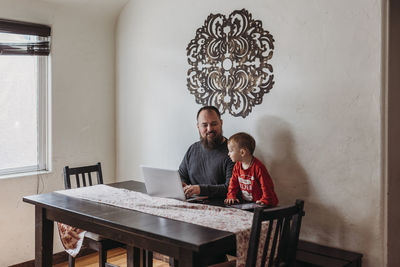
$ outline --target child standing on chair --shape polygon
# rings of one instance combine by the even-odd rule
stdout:
[[[278,200],[274,190],[274,186],[271,178],[264,164],[252,155],[255,149],[255,141],[253,137],[246,133],[241,132],[231,136],[228,141],[228,154],[233,162],[235,162],[228,190],[227,198],[224,200],[225,204],[233,204],[240,201],[239,200],[236,195],[241,191],[243,200],[257,203],[272,207],[278,205]]]

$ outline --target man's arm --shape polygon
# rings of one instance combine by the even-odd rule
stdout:
[[[189,174],[188,169],[188,156],[189,150],[188,150],[185,155],[179,167],[179,169],[178,171],[182,182],[186,184],[186,185],[190,184]]]
[[[206,196],[217,198],[225,198],[227,194],[227,186],[224,184],[221,184],[217,185],[199,185],[200,187],[200,195],[203,196],[203,195]]]
[[[227,157],[224,162],[224,175],[223,179],[225,180],[224,183],[219,184],[215,185],[200,185],[200,195],[205,195],[211,197],[221,198],[225,198],[227,194],[230,180],[232,176],[232,171],[235,163],[231,161],[229,157]]]

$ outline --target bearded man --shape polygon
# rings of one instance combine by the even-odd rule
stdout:
[[[179,172],[184,188],[185,195],[188,197],[195,195],[226,198],[226,195],[234,164],[228,155],[227,140],[222,134],[222,122],[219,110],[212,106],[204,106],[197,112],[197,126],[200,136],[200,140],[189,147],[179,167]]]

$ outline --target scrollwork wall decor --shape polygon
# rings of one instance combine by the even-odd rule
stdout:
[[[201,28],[197,29],[195,38],[191,40],[187,47],[187,55],[190,66],[187,75],[187,84],[189,92],[194,95],[197,103],[203,105],[212,105],[218,108],[223,115],[227,110],[232,116],[245,118],[251,112],[253,107],[262,103],[263,96],[270,91],[274,84],[273,66],[267,62],[272,58],[274,46],[273,36],[267,31],[263,30],[261,21],[252,19],[252,16],[246,9],[233,11],[228,17],[221,14],[210,14]]]

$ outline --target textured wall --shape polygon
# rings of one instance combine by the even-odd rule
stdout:
[[[188,146],[199,138],[195,123],[195,115],[199,107],[186,88],[186,73],[189,66],[186,61],[186,46],[210,13],[222,13],[227,15],[236,9],[247,8],[275,38],[275,52],[270,62],[274,66],[275,85],[269,94],[265,95],[262,104],[255,107],[252,113],[244,119],[224,115],[224,132],[227,137],[238,131],[246,131],[252,134],[257,142],[256,156],[265,162],[274,180],[281,203],[293,202],[296,197],[305,199],[307,213],[300,238],[364,253],[364,266],[383,266],[383,222],[380,218],[382,201],[381,188],[381,52],[381,4],[379,0],[302,1],[241,1],[237,0],[207,1],[178,0],[168,1],[135,0],[129,2],[120,15],[117,36],[117,179],[124,180],[133,178],[141,181],[138,164],[156,165],[162,167],[177,168]]]

